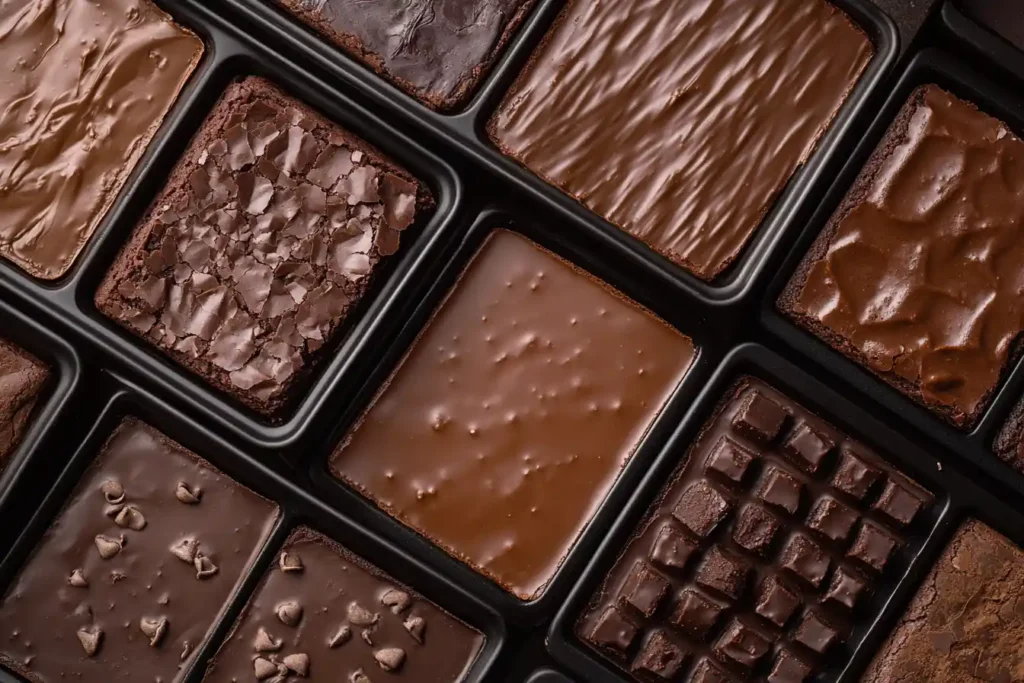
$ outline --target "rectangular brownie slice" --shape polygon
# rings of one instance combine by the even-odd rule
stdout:
[[[147,214],[110,269],[95,297],[99,310],[217,388],[228,393],[264,416],[276,417],[321,357],[318,353],[366,294],[382,264],[399,250],[400,234],[429,214],[434,204],[427,188],[369,144],[347,132],[261,78],[252,77],[231,85],[208,117]]]
[[[4,467],[6,458],[18,445],[27,428],[51,374],[48,366],[27,352],[0,338],[0,472]]]

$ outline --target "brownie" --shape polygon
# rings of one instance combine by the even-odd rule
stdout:
[[[204,52],[203,43],[194,33],[176,24],[149,0],[95,0],[84,2],[41,3],[36,0],[8,0],[0,5],[0,22],[4,26],[0,60],[8,66],[0,77],[0,137],[4,142],[0,149],[0,254],[36,277],[51,281],[66,274],[106,214]]]
[[[276,0],[284,7],[349,54],[395,85],[433,109],[447,111],[466,103],[514,34],[536,0],[375,0]]]
[[[965,14],[1002,37],[1020,49],[1024,49],[1024,6],[1019,3],[1006,0],[959,0],[958,3]]]
[[[195,455],[134,418],[126,419],[114,432],[0,602],[0,664],[36,683],[71,679],[82,683],[120,681],[181,681],[266,540],[279,514],[276,506],[232,480]]]
[[[997,455],[1010,465],[1024,473],[1024,400],[1021,400],[1013,409],[1007,422],[998,435],[992,447]]]
[[[483,645],[484,636],[315,531],[302,527],[292,533],[218,654],[213,658],[204,680],[212,683],[244,681],[282,676],[281,681],[307,679],[312,683],[325,682],[414,681],[418,683],[452,683],[462,680]]]
[[[1024,672],[1024,650],[1020,646],[1024,633],[1024,552],[1005,537],[975,519],[962,526],[920,589],[888,641],[876,657],[862,680],[866,683],[896,683],[906,681],[927,681],[931,683],[1004,682],[1020,681]]]
[[[487,130],[497,148],[606,219],[703,280],[713,280],[736,259],[799,167],[806,161],[871,59],[872,47],[867,36],[842,12],[823,0],[724,0],[716,3],[687,0],[570,0],[490,121]]]
[[[378,504],[381,508],[523,600],[538,596],[548,584],[696,356],[693,343],[639,306],[516,233],[498,229],[490,235],[394,373],[330,458],[333,473]]]
[[[933,501],[931,494],[884,462],[878,455],[758,379],[743,378],[725,398],[577,621],[577,636],[638,681],[697,680],[803,683],[844,657],[839,646],[856,628],[869,626],[881,601],[871,596],[886,591],[886,578],[897,575],[904,562],[900,549],[920,541],[916,523]]]
[[[1024,143],[999,121],[936,86],[928,85],[916,89],[782,294],[778,308],[821,339],[955,426],[967,428],[977,422],[1010,362],[1018,355],[1017,338],[1024,327],[1024,299],[1016,282],[1024,265],[1024,240],[1017,226],[1024,215],[1024,197],[1014,189],[1024,182]]]
[[[16,448],[27,428],[51,374],[48,366],[27,352],[4,340],[0,340],[0,471],[5,465],[4,459]]]
[[[428,189],[369,145],[260,78],[251,77],[231,85],[208,117],[147,214],[107,274],[96,296],[96,305],[105,314],[188,369],[266,417],[277,417],[322,357],[320,352],[365,296],[379,269],[398,251],[401,233],[415,224],[433,205]]]

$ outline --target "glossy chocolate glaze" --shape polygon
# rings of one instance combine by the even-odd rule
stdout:
[[[691,0],[572,0],[492,118],[488,130],[497,147],[605,218],[706,281],[721,273],[739,254],[797,168],[806,161],[870,59],[872,49],[867,37],[841,12],[822,0],[722,0],[714,3]]]
[[[269,534],[277,517],[277,508],[146,425],[132,418],[125,420],[105,446],[0,603],[0,663],[37,683],[135,681],[180,681],[213,624]]]
[[[454,683],[462,678],[484,643],[482,635],[310,529],[300,528],[289,538],[228,639],[210,665],[204,681],[229,683],[254,680],[255,660],[260,659],[296,679],[304,661],[309,669],[301,679],[316,683],[349,683],[359,671],[366,677],[363,683],[403,682],[426,683]],[[296,619],[278,616],[283,606],[298,606]]]
[[[524,600],[537,595],[545,588],[694,358],[693,342],[607,287],[517,234],[501,230],[492,234],[376,400],[331,458],[332,471],[376,502],[379,506]]]
[[[36,406],[39,402],[50,374],[50,369],[42,362],[23,350],[6,341],[0,340],[0,471],[5,467],[4,458],[16,448],[28,426]]]
[[[1002,123],[933,85],[916,91],[809,256],[781,303],[783,308],[830,343],[917,400],[958,425],[968,425],[979,416],[1013,354],[1015,341],[1024,329],[1024,297],[1021,293],[1024,249],[1024,143]]]
[[[535,0],[340,0],[276,0],[281,4],[376,71],[430,106],[439,109],[450,109],[465,101],[473,92]]]
[[[742,380],[712,419],[635,536],[629,542],[577,626],[578,635],[639,680],[765,680],[771,683],[803,683],[837,656],[834,649],[857,624],[869,624],[874,617],[864,608],[882,573],[889,573],[898,549],[910,541],[908,529],[933,497],[858,443],[759,380]]]
[[[109,208],[203,53],[203,41],[175,23],[148,0],[7,0],[0,7],[0,131],[0,253],[37,277],[55,280],[69,269]]]

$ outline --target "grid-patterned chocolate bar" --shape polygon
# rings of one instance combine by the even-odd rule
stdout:
[[[690,455],[639,531],[632,539],[576,627],[579,635],[639,680],[714,683],[737,680],[764,680],[770,683],[802,683],[822,668],[829,653],[865,617],[863,604],[883,574],[892,570],[897,551],[911,541],[907,529],[933,500],[931,495],[862,446],[757,379],[744,379],[706,427]]]

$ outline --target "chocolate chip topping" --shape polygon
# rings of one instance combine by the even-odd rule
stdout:
[[[302,617],[303,609],[296,601],[287,601],[279,604],[276,609],[276,613],[279,620],[287,626],[294,627],[298,624]]]
[[[103,638],[104,634],[103,630],[95,626],[79,628],[77,634],[78,639],[83,649],[86,653],[88,657],[94,657],[99,651]]]
[[[379,620],[379,615],[371,612],[357,603],[352,601],[347,608],[347,616],[350,622],[357,626],[369,626],[374,624]]]
[[[104,560],[108,560],[116,556],[122,549],[125,542],[124,535],[117,539],[102,535],[96,535],[94,541],[97,549],[100,555]]]
[[[256,657],[253,661],[253,666],[255,677],[259,680],[265,680],[278,673],[278,666],[274,662],[262,657]]]
[[[390,589],[383,594],[381,598],[381,604],[386,607],[389,607],[394,614],[400,614],[406,610],[411,605],[411,599],[407,592],[395,589]]]
[[[120,482],[112,480],[108,480],[101,485],[100,489],[107,503],[114,505],[124,502],[125,498],[125,491]]]
[[[415,221],[420,185],[376,151],[261,79],[252,78],[230,86],[172,175],[170,182],[108,275],[96,298],[100,310],[253,408],[270,415],[284,404],[290,388],[368,289],[370,277],[379,261],[397,249],[400,234]]]
[[[372,683],[370,678],[363,672],[364,671],[360,669],[355,671],[350,675],[349,679],[350,683]]]
[[[192,488],[185,481],[179,481],[175,490],[175,496],[182,503],[190,505],[195,505],[200,502],[202,493],[201,490]]]
[[[120,527],[138,531],[144,529],[146,525],[146,519],[139,509],[132,505],[125,505],[114,518],[115,523]]]
[[[279,567],[282,572],[301,572],[303,569],[303,565],[300,557],[294,553],[282,552],[279,557]]]
[[[406,656],[404,651],[399,648],[385,648],[375,652],[374,656],[377,662],[382,669],[388,672],[393,672],[399,670],[403,665]]]
[[[184,562],[192,564],[197,556],[198,548],[198,542],[193,538],[183,538],[174,543],[170,548],[170,552]]]
[[[351,639],[352,635],[351,628],[347,625],[341,625],[332,637],[331,636],[328,642],[329,647],[333,649],[346,643]]]
[[[205,579],[215,575],[218,571],[218,567],[206,556],[199,552],[196,555],[193,561],[196,571],[196,579]]]
[[[157,618],[143,617],[140,621],[140,630],[149,638],[149,642],[152,647],[156,647],[163,638],[167,631],[169,624],[167,617],[162,616]]]
[[[426,621],[421,617],[411,617],[406,620],[403,623],[404,628],[408,631],[411,637],[418,643],[422,645],[424,641],[424,636],[426,628]]]
[[[308,655],[301,653],[296,653],[285,656],[281,662],[286,666],[288,670],[297,675],[303,677],[308,676],[310,663]]]
[[[83,588],[88,587],[88,582],[81,569],[75,569],[69,577],[68,580],[70,586]]]
[[[276,638],[272,636],[261,626],[257,632],[256,636],[253,643],[253,647],[256,652],[261,653],[278,652],[281,648],[284,641],[280,638]]]

